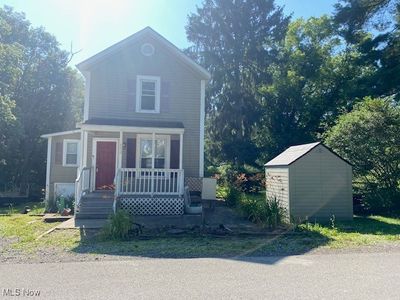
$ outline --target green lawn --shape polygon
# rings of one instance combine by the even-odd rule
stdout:
[[[85,232],[77,230],[57,230],[37,240],[40,235],[58,224],[42,222],[40,217],[20,214],[13,214],[0,216],[0,238],[13,239],[9,247],[31,252],[43,248],[51,248],[78,253],[113,254],[135,256],[170,257],[192,257],[215,256],[221,257],[241,255],[274,255],[297,254],[305,253],[314,249],[322,247],[336,249],[396,242],[400,243],[400,219],[377,216],[369,217],[356,217],[353,222],[336,223],[333,229],[331,225],[306,224],[300,225],[295,232],[291,231],[273,236],[269,235],[263,236],[217,236],[206,234],[196,233],[172,236],[160,235],[123,242],[112,242],[102,241],[95,235],[85,236]]]
[[[389,242],[393,241],[398,242],[400,241],[400,218],[394,218],[379,216],[371,216],[369,217],[355,217],[352,222],[339,222],[338,224],[323,226],[316,224],[304,224],[299,226],[299,231],[311,234],[315,234],[323,236],[329,239],[328,247],[336,248],[340,248],[352,246],[369,245],[385,242]]]
[[[13,214],[9,215],[0,215],[0,238],[9,238],[13,240],[11,247],[24,250],[33,250],[40,245],[36,240],[39,236],[55,226],[60,223],[47,223],[43,222],[41,217],[28,215],[29,214]]]
[[[9,214],[16,214],[20,213],[27,205],[31,210],[28,214],[30,215],[35,214],[43,214],[45,209],[45,204],[42,202],[28,202],[22,204],[6,206],[0,206],[0,215]]]

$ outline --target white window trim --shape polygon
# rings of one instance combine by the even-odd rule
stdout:
[[[160,77],[156,76],[151,76],[137,75],[136,86],[136,112],[145,113],[159,113],[160,111]],[[156,82],[155,99],[155,110],[147,110],[141,109],[141,101],[142,89],[141,80],[151,80]]]
[[[157,135],[156,133],[155,137],[156,141],[158,139],[164,139],[166,143],[165,156],[165,165],[164,169],[169,169],[170,167],[170,135]],[[136,153],[136,168],[141,169],[140,148],[142,138],[143,139],[148,139],[152,140],[152,135],[146,134],[137,134]],[[155,153],[151,154],[154,155],[154,154]]]
[[[63,166],[66,167],[77,167],[79,166],[80,158],[80,140],[76,139],[64,139],[63,142]],[[75,164],[67,164],[66,160],[67,148],[67,143],[77,143],[77,163]]]

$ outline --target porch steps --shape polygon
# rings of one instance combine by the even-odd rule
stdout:
[[[106,219],[113,211],[113,207],[114,195],[113,191],[97,191],[88,194],[82,197],[80,206],[78,210],[76,211],[75,216],[78,219]]]

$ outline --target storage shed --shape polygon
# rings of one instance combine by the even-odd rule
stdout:
[[[314,143],[292,146],[267,163],[265,164],[266,180],[266,189],[267,197],[275,197],[280,200],[281,205],[286,208],[289,216],[297,221],[302,221],[308,218],[311,221],[327,221],[334,215],[336,220],[351,220],[353,216],[352,191],[352,165],[320,142]]]

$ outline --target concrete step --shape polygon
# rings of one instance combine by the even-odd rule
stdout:
[[[88,212],[108,212],[113,210],[113,208],[111,207],[79,207],[79,212],[87,211]]]
[[[110,213],[104,214],[106,213],[77,213],[75,216],[76,219],[107,219],[109,217]]]
[[[114,197],[114,192],[92,192],[83,196],[82,199],[113,199]]]
[[[80,207],[111,207],[113,206],[113,202],[106,202],[100,201],[96,202],[92,201],[94,202],[82,202],[80,203]]]

